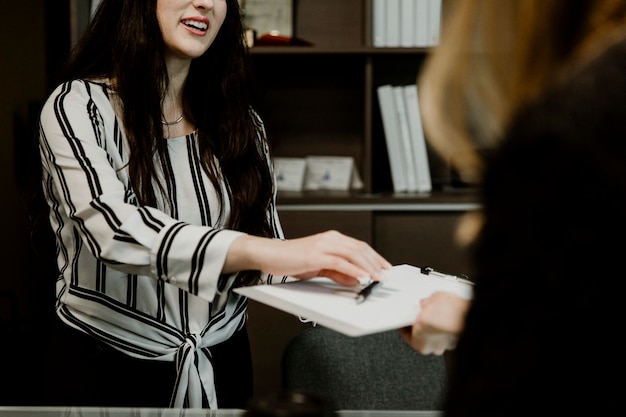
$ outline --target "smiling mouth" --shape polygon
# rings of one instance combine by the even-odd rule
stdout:
[[[192,29],[200,31],[205,31],[208,29],[208,25],[206,23],[193,20],[185,20],[187,21],[182,21],[182,24]]]

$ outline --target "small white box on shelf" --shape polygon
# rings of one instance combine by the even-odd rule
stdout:
[[[306,167],[306,162],[305,158],[285,157],[274,157],[274,168],[276,179],[276,183],[278,191],[302,191],[303,189],[304,179]]]
[[[340,156],[306,156],[306,171],[304,185],[304,190],[339,190],[346,191],[352,188],[359,188],[360,182],[353,158]]]

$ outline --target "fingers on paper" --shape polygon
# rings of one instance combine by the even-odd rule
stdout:
[[[348,261],[348,263],[357,267],[360,271],[352,270],[355,272],[342,271],[356,277],[369,277],[374,280],[379,281],[385,281],[383,270],[391,268],[391,264],[368,244],[362,241],[346,236],[342,245],[337,245],[335,249],[340,257]]]

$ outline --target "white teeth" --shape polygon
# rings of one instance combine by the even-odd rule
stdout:
[[[207,30],[207,24],[205,23],[192,20],[186,20],[188,21],[183,21],[183,25],[184,24],[187,26],[200,30]]]

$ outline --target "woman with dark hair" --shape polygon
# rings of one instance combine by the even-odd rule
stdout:
[[[238,0],[102,0],[87,30],[73,52],[64,80],[49,97],[41,112],[39,141],[43,172],[43,187],[56,240],[58,269],[56,312],[61,319],[51,341],[45,400],[46,405],[243,408],[252,394],[252,369],[246,328],[247,300],[230,290],[235,287],[325,275],[344,285],[356,285],[362,275],[378,279],[390,264],[367,244],[334,231],[285,241],[275,207],[275,189],[269,148],[262,121],[253,109],[245,63],[247,55]]]

